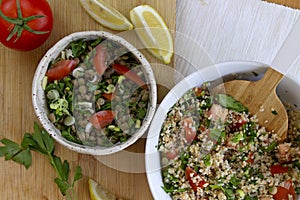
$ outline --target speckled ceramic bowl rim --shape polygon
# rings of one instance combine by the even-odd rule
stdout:
[[[80,32],[73,33],[63,38],[56,43],[53,47],[48,50],[41,60],[38,66],[34,75],[32,86],[32,101],[35,112],[38,118],[42,125],[45,129],[57,142],[71,150],[81,153],[95,155],[106,155],[114,153],[120,151],[136,142],[146,131],[154,115],[156,107],[157,99],[157,91],[155,77],[151,67],[149,63],[145,57],[133,46],[124,39],[116,35],[107,32],[101,31],[86,31]],[[105,148],[103,147],[94,147],[86,146],[74,143],[62,137],[60,132],[49,120],[47,116],[47,112],[45,99],[45,95],[41,85],[42,80],[47,70],[49,62],[50,62],[59,55],[60,52],[72,41],[79,39],[94,39],[99,37],[108,38],[121,44],[127,48],[131,52],[135,55],[142,65],[143,69],[146,74],[147,80],[150,85],[150,98],[149,107],[145,118],[139,130],[129,138],[126,142],[110,147]]]

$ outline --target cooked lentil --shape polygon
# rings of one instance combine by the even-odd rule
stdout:
[[[112,67],[120,63],[146,82],[145,75],[137,58],[123,46],[111,40],[106,40],[99,38],[92,40],[77,40],[68,45],[53,62],[49,64],[49,70],[57,63],[62,60],[72,60],[79,59],[79,63],[73,71],[62,79],[47,83],[45,90],[46,101],[49,111],[49,118],[54,125],[61,131],[62,136],[71,141],[77,143],[92,146],[111,146],[117,143],[121,143],[127,140],[139,129],[148,109],[149,97],[149,87],[139,87],[134,81],[119,73]],[[107,50],[106,69],[102,76],[98,75],[95,70],[94,61],[97,45],[103,45]],[[91,124],[91,116],[98,112],[113,110],[114,120],[104,127],[98,128]],[[114,99],[105,98],[105,95],[115,95]]]

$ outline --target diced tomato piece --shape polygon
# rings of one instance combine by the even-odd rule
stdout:
[[[233,121],[233,122],[230,126],[231,129],[238,129],[243,126],[243,125],[247,123],[246,118],[245,120],[242,116],[238,115],[235,115]]]
[[[79,60],[75,59],[77,60],[62,60],[56,63],[46,72],[46,76],[48,77],[48,81],[51,82],[52,82],[55,80],[60,80],[67,76],[74,70],[76,66],[79,62]]]
[[[296,200],[296,194],[295,189],[294,189],[292,180],[288,180],[283,183],[283,186],[281,186],[277,187],[277,193],[272,197],[276,200],[289,200],[289,195],[293,196],[293,200]]]
[[[200,132],[205,132],[207,129],[205,126],[201,124],[198,129]]]
[[[102,110],[104,111],[100,111],[91,116],[89,120],[95,128],[100,129],[101,129],[112,123],[113,119],[114,119],[114,115],[113,111],[109,110]]]
[[[178,152],[176,150],[173,150],[166,152],[166,154],[165,154],[168,159],[171,160],[175,159],[178,155]]]
[[[196,137],[196,131],[195,124],[192,118],[191,117],[187,117],[185,118],[181,121],[181,125],[184,129],[185,133],[185,138],[188,143],[191,143]]]
[[[280,165],[274,165],[270,167],[270,170],[272,175],[276,174],[280,174],[288,172],[289,168],[288,167],[284,167]]]
[[[279,154],[277,156],[280,163],[287,163],[291,161],[292,157],[290,150],[291,148],[289,144],[285,143],[283,144],[279,144],[278,147]]]
[[[104,98],[110,101],[111,101],[115,98],[116,94],[116,92],[114,92],[109,94],[103,93],[102,95]]]
[[[224,108],[221,106],[217,104],[213,104],[209,110],[208,113],[207,112],[209,118],[213,121],[219,121],[223,122],[225,121],[228,114],[228,109]]]
[[[200,97],[202,93],[202,91],[203,91],[201,87],[196,87],[194,90],[194,92],[196,97]]]
[[[97,45],[96,49],[96,53],[94,57],[93,62],[95,69],[97,73],[97,74],[102,75],[104,75],[103,74],[107,68],[107,63],[106,65],[108,55],[106,47],[105,47],[101,45]]]
[[[248,160],[246,162],[250,164],[253,164],[254,162],[254,157],[253,152],[249,152],[248,156]]]
[[[134,82],[142,88],[145,89],[147,89],[147,85],[146,84],[142,79],[141,77],[137,75],[134,71],[131,70],[127,67],[118,63],[113,65],[113,69],[119,74],[122,74],[123,75]]]
[[[196,192],[197,190],[197,188],[202,188],[202,189],[208,185],[208,183],[200,177],[201,176],[197,174],[192,168],[188,167],[186,167],[185,171],[185,175],[188,180],[189,183],[193,191]]]

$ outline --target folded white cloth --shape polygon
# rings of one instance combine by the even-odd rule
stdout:
[[[177,0],[177,8],[176,31],[179,32],[175,40],[175,56],[176,70],[185,76],[196,70],[213,63],[218,63],[226,61],[240,61],[242,60],[259,62],[267,64],[271,64],[278,51],[298,18],[300,11],[298,10],[258,0],[205,0],[207,4],[200,0]],[[291,73],[300,77],[300,62],[296,62],[289,74]]]

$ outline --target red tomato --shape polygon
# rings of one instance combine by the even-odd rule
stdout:
[[[181,126],[184,128],[185,132],[185,139],[186,139],[188,143],[190,143],[195,139],[196,135],[196,130],[194,122],[190,117],[188,117],[184,118],[181,122]]]
[[[165,154],[168,159],[171,160],[175,159],[178,155],[178,152],[176,150],[173,150],[166,152],[166,154]]]
[[[202,91],[203,91],[201,87],[196,87],[194,90],[194,92],[196,96],[196,97],[200,97],[202,93]]]
[[[192,190],[196,192],[198,187],[203,189],[207,183],[207,182],[202,179],[194,170],[189,167],[186,167],[185,171],[185,175],[188,180],[189,183],[192,189]],[[191,179],[196,179],[196,181],[195,182]]]
[[[96,72],[100,75],[102,75],[105,71],[107,69],[106,60],[107,62],[107,57],[108,55],[107,50],[104,46],[100,45],[99,44],[96,48],[96,54],[94,58],[93,62]]]
[[[253,164],[254,163],[254,159],[253,152],[250,152],[248,155],[248,160],[246,162],[250,164]]]
[[[76,66],[79,62],[79,60],[62,60],[58,62],[47,71],[46,76],[48,77],[48,81],[51,82],[52,82],[55,80],[60,80],[67,76],[74,70]]]
[[[274,165],[270,167],[270,170],[272,175],[276,174],[280,174],[285,173],[290,169],[288,167],[284,167],[280,165]]]
[[[213,121],[218,121],[225,122],[225,120],[228,114],[228,110],[217,104],[213,104],[209,110],[207,114],[209,118]]]
[[[235,130],[240,128],[241,127],[245,124],[247,123],[246,118],[245,120],[242,116],[238,115],[234,115],[233,123],[230,125],[230,128]]]
[[[125,76],[129,79],[136,83],[138,85],[142,88],[145,89],[147,89],[147,87],[146,83],[142,80],[143,79],[134,72],[127,67],[120,64],[115,64],[114,66],[113,64],[113,69],[119,74],[121,74]]]
[[[115,98],[116,94],[116,92],[109,94],[103,93],[102,96],[106,99],[110,101],[111,101]]]
[[[293,182],[290,180],[286,180],[288,181],[285,181],[283,185],[285,186],[281,186],[277,187],[277,193],[272,197],[276,200],[289,200],[289,197],[287,196],[291,195],[293,196],[293,200],[296,200],[296,195],[295,190],[293,186]]]
[[[113,119],[114,119],[114,115],[113,111],[109,110],[102,110],[104,111],[100,111],[91,116],[89,120],[95,128],[100,129],[101,129],[112,123]]]
[[[7,47],[17,50],[22,51],[27,51],[32,50],[42,45],[48,38],[52,30],[53,24],[53,17],[51,9],[47,1],[45,0],[39,0],[38,2],[35,0],[2,0],[0,7],[0,42]],[[18,14],[17,10],[18,6],[20,8],[21,12]]]

